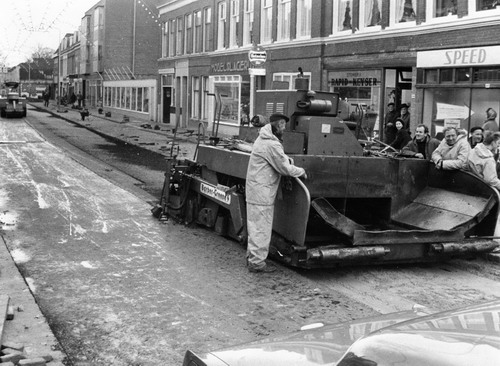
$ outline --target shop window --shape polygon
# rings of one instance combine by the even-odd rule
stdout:
[[[277,41],[286,41],[290,40],[290,28],[291,6],[291,0],[279,0],[278,7],[278,24]]]
[[[423,111],[422,121],[431,121],[432,132],[434,135],[442,131],[444,127],[453,125],[469,131],[473,126],[482,126],[486,119],[486,111],[491,108],[498,112],[500,111],[500,89],[445,88],[429,88],[424,90]]]
[[[237,125],[241,124],[245,110],[244,105],[249,103],[250,97],[249,81],[244,83],[239,75],[235,75],[233,76],[217,76],[213,78],[213,83],[214,93],[221,95],[222,104],[220,122],[226,124]]]
[[[344,32],[348,33],[352,33],[352,1],[348,0],[334,0],[333,5],[333,28],[332,33],[336,34]]]
[[[254,17],[254,0],[244,0],[243,31],[243,45],[248,45],[252,43],[252,36]]]
[[[428,69],[430,70],[425,70],[425,83],[430,84],[437,84],[438,82],[438,70],[436,69]]]
[[[144,89],[143,100],[143,112],[149,113],[149,103],[150,93],[150,89],[149,87],[145,87]]]
[[[449,68],[451,69],[441,69],[440,72],[440,82],[443,83],[449,83],[453,82],[453,69]]]
[[[456,80],[458,83],[465,82],[470,82],[471,78],[471,73],[470,68],[459,68],[457,69],[456,70]]]
[[[238,45],[238,37],[239,31],[238,33],[239,21],[239,0],[231,0],[230,5],[230,16],[231,14],[230,23],[230,31],[229,46],[232,47],[237,47]]]
[[[500,68],[475,68],[474,71],[473,76],[474,74],[473,82],[486,83],[494,81],[500,81]]]
[[[382,21],[381,12],[381,1],[377,0],[361,0],[359,4],[359,31],[368,30],[377,30],[381,29],[381,19]]]
[[[131,99],[131,105],[130,109],[135,110],[136,110],[136,104],[137,92],[137,88],[133,87],[130,89],[132,90]]]
[[[217,48],[218,50],[226,48],[225,47],[225,41],[226,19],[226,2],[224,1],[218,3],[218,10],[217,17],[218,15],[217,32]]]
[[[311,6],[312,0],[297,0],[297,38],[309,38],[311,35]]]
[[[201,11],[196,11],[194,14],[194,27],[195,25],[194,34],[194,52],[199,54],[202,50],[202,15]]]
[[[272,6],[273,0],[263,0],[261,3],[261,35],[260,43],[272,43]]]
[[[125,90],[125,102],[123,106],[123,108],[128,109],[130,109],[131,97],[131,89],[130,87],[126,87]]]
[[[390,26],[401,25],[415,25],[416,20],[417,4],[417,0],[391,0],[390,5],[390,12],[391,10],[390,19]]]

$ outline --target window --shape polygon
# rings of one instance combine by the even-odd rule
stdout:
[[[189,14],[185,16],[185,53],[190,54],[193,52],[193,15]]]
[[[430,0],[426,2],[427,6],[426,13],[427,11],[427,18],[431,19],[434,18],[438,18],[450,16],[456,16],[457,12],[457,0]]]
[[[143,88],[137,88],[137,111],[142,111],[143,93]]]
[[[212,97],[208,95],[209,93],[209,78],[208,76],[204,76],[203,78],[202,76],[202,88],[203,92],[201,96],[202,100],[202,104],[201,111],[202,115],[201,116],[202,119],[206,120],[208,119],[210,104],[208,99],[209,97],[211,98]]]
[[[391,11],[390,22],[390,26],[393,26],[397,24],[406,24],[410,22],[415,22],[416,20],[417,0],[391,0],[390,7]]]
[[[168,57],[168,34],[169,36],[168,22],[164,22],[162,25],[162,52],[161,54],[163,58],[166,57]]]
[[[336,34],[340,32],[352,33],[352,0],[334,0],[333,13],[333,28],[332,33]]]
[[[213,42],[212,21],[212,15],[211,8],[205,8],[204,11],[203,22],[204,20],[203,33],[203,51],[208,52],[206,51],[210,51],[213,49],[213,45],[212,40]]]
[[[226,76],[213,76],[213,83],[214,93],[219,93],[225,96],[221,98],[222,105],[221,114],[221,123],[233,125],[237,125],[241,124],[243,118],[244,119],[248,117],[243,117],[245,115],[250,95],[249,81],[242,81],[242,77],[239,75],[228,75]]]
[[[231,7],[230,12],[231,10],[230,27],[230,33],[229,46],[232,47],[237,47],[238,45],[238,37],[239,31],[238,33],[239,21],[239,0],[231,0]]]
[[[295,90],[295,81],[298,75],[297,73],[273,73],[273,89],[280,90]],[[303,72],[304,77],[310,80],[311,78],[311,72]]]
[[[217,49],[223,49],[225,46],[225,40],[226,18],[226,2],[222,2],[218,3],[218,18],[217,39]]]
[[[361,0],[359,6],[360,4],[359,17],[359,30],[371,30],[380,29],[381,21],[381,9],[379,0]]]
[[[244,0],[243,31],[243,45],[248,45],[252,43],[252,36],[254,17],[254,0]]]
[[[261,16],[261,43],[272,43],[272,0],[263,0],[261,3],[262,10],[261,11],[262,15]]]
[[[468,4],[468,11],[469,15],[474,15],[475,13],[479,16],[487,15],[489,13],[493,15],[497,15],[500,11],[500,1],[496,0],[469,0]]]
[[[312,0],[297,0],[297,38],[309,38],[311,35],[311,6]]]
[[[143,112],[149,113],[149,103],[150,89],[151,88],[148,87],[144,88],[143,101]]]
[[[175,56],[176,48],[176,20],[174,19],[170,21],[169,22],[169,30],[168,51],[168,56],[172,57]]]
[[[194,36],[194,53],[198,53],[202,52],[202,15],[201,11],[196,11],[194,14],[194,21],[195,25]]]
[[[180,17],[178,18],[177,19],[177,29],[176,48],[176,55],[182,55],[183,53],[183,21],[181,17]]]
[[[132,90],[131,99],[131,104],[130,109],[135,110],[136,108],[136,102],[137,88],[133,87],[130,89]]]
[[[191,118],[198,119],[199,117],[199,113],[201,106],[201,100],[200,77],[193,77],[192,80],[192,105]]]
[[[286,41],[290,40],[290,28],[291,6],[291,0],[279,0],[278,5],[278,24],[277,41]]]

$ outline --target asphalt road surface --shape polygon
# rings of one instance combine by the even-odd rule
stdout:
[[[480,259],[439,264],[350,268],[330,270],[298,271],[278,265],[279,270],[272,274],[250,274],[244,266],[244,247],[199,227],[186,227],[170,221],[158,221],[151,216],[150,194],[141,193],[139,179],[127,177],[128,168],[116,173],[115,161],[130,163],[128,159],[117,155],[113,142],[107,141],[103,150],[114,152],[107,155],[95,148],[104,144],[92,141],[90,151],[79,143],[75,148],[68,142],[90,140],[85,129],[67,126],[59,120],[29,110],[27,120],[0,120],[0,212],[10,217],[10,224],[0,226],[0,232],[33,292],[41,309],[69,357],[68,365],[180,365],[186,349],[204,351],[295,330],[303,325],[320,321],[335,322],[406,309],[416,303],[436,309],[446,309],[500,297],[500,266]],[[29,126],[40,128],[41,133],[59,136],[58,140],[45,139]],[[158,184],[164,183],[162,174]]]

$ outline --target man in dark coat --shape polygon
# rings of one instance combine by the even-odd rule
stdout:
[[[389,102],[387,106],[388,110],[387,114],[385,115],[384,124],[384,142],[387,144],[391,144],[394,140],[396,137],[397,130],[395,125],[395,121],[398,117],[397,113],[395,109],[395,105],[393,102]]]
[[[433,151],[440,145],[440,141],[435,138],[432,138],[429,134],[428,127],[420,123],[416,128],[415,132],[415,136],[403,149],[403,154],[406,156],[411,156],[416,158],[425,159],[429,161],[431,160]]]

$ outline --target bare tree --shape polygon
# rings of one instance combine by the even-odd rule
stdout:
[[[41,46],[42,45],[38,45],[36,49],[33,52],[31,56],[32,59],[34,60],[42,58],[43,59],[51,59],[55,51],[53,49]]]

